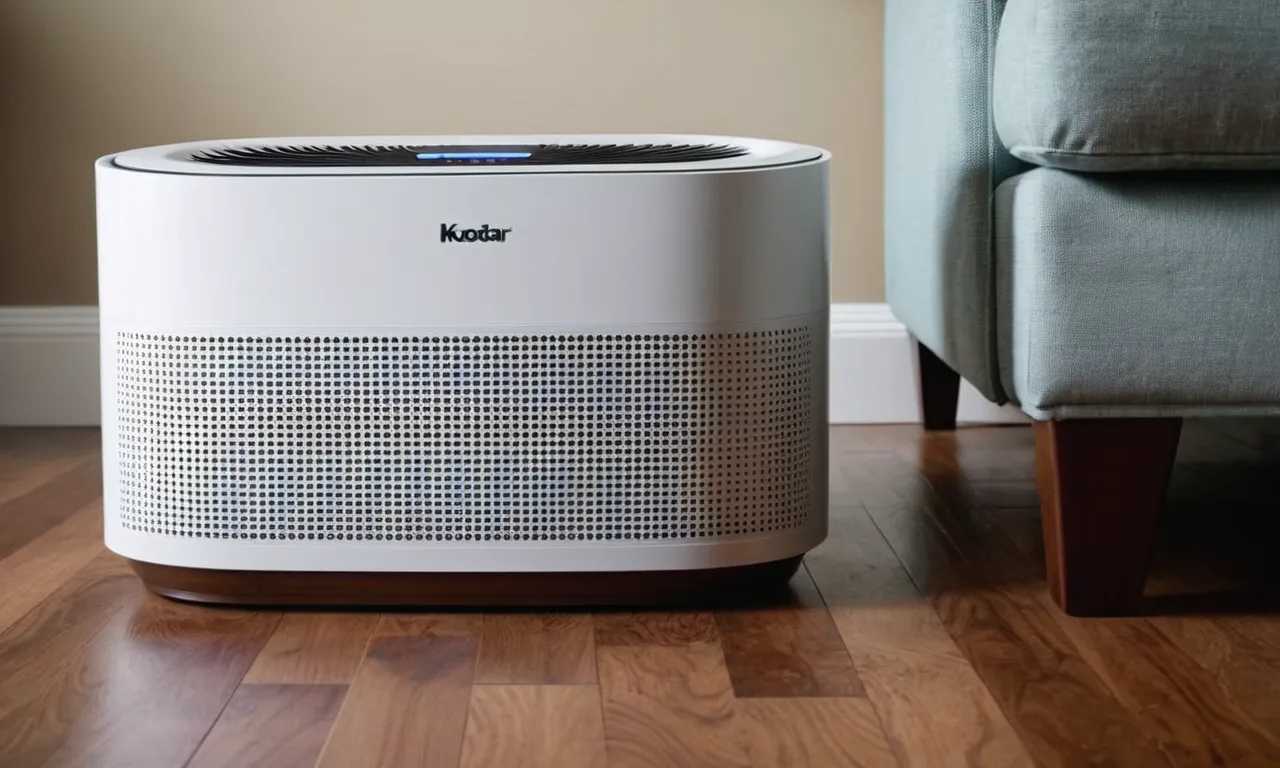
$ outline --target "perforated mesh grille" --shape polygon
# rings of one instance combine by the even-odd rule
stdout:
[[[125,528],[156,534],[221,539],[475,542],[496,541],[700,539],[777,531],[803,525],[815,499],[814,445],[816,396],[813,340],[809,327],[799,326],[775,330],[703,335],[655,335],[228,338],[119,333],[116,342],[120,514]]]

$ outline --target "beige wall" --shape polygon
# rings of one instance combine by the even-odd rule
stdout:
[[[96,302],[92,161],[102,154],[137,146],[209,138],[309,134],[522,132],[704,132],[762,136],[823,145],[833,151],[834,298],[838,301],[874,301],[882,298],[881,241],[881,0],[217,0],[5,0],[0,5],[0,139],[0,304],[91,304]]]

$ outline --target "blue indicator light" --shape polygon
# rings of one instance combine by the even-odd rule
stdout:
[[[451,159],[515,159],[526,158],[530,156],[531,152],[440,152],[438,153],[419,153],[415,156],[420,160]]]

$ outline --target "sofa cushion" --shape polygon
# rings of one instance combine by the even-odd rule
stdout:
[[[1001,23],[995,57],[992,104],[997,133],[1014,156],[1039,165],[1084,171],[1188,169],[1280,169],[1280,0],[1009,0]]]
[[[1032,416],[1043,419],[1131,416],[1280,413],[1280,302],[1276,302],[1280,266],[1280,174],[1172,172],[1155,184],[1147,174],[1083,174],[1040,167],[1004,182],[996,192],[997,343],[1003,387]]]

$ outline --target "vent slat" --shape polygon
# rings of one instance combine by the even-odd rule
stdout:
[[[746,148],[727,144],[546,144],[520,147],[477,147],[382,145],[300,145],[233,147],[203,150],[192,155],[191,159],[200,162],[223,165],[273,167],[451,166],[458,165],[586,165],[675,163],[717,160],[744,156],[749,152]],[[455,155],[460,152],[469,154],[462,157],[437,155]]]

